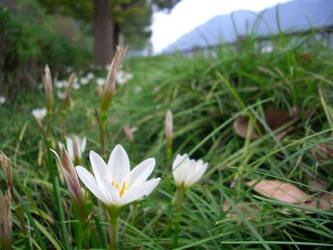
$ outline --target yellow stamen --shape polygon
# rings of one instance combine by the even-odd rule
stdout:
[[[119,193],[120,197],[124,194],[126,187],[126,183],[124,182],[123,181],[120,192]]]
[[[112,181],[112,183],[111,183],[113,187],[114,187],[118,190],[119,189],[119,185],[116,183],[114,182],[116,181]]]

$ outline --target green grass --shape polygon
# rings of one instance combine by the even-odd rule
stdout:
[[[122,144],[129,154],[132,167],[149,157],[155,157],[157,163],[153,175],[162,177],[162,181],[154,192],[143,200],[124,208],[121,214],[118,238],[120,249],[228,249],[233,248],[300,249],[304,246],[320,249],[333,246],[332,210],[326,212],[316,208],[311,215],[302,213],[299,206],[264,198],[244,184],[253,179],[276,179],[294,184],[309,194],[309,174],[329,184],[326,191],[331,192],[333,174],[331,162],[317,163],[311,153],[311,149],[321,143],[332,144],[332,109],[333,69],[331,60],[333,51],[316,42],[308,43],[311,38],[300,39],[296,42],[283,37],[283,41],[274,41],[275,47],[272,53],[261,53],[252,39],[246,40],[237,52],[225,45],[215,51],[216,57],[205,57],[199,53],[189,57],[180,54],[164,55],[153,57],[128,59],[124,64],[124,70],[132,73],[134,77],[130,82],[118,87],[110,109],[107,127],[107,149],[108,155],[116,144]],[[52,184],[48,176],[47,153],[36,124],[31,115],[31,109],[44,106],[44,94],[42,90],[23,94],[3,105],[0,110],[0,149],[12,160],[15,176],[15,186],[25,213],[30,242],[34,249],[56,248],[64,249],[64,241],[61,236],[61,223],[65,223],[69,244],[75,246],[77,225],[68,191],[59,171],[61,204],[64,211],[65,221],[59,222]],[[172,110],[174,121],[173,158],[179,153],[191,153],[191,158],[202,159],[210,165],[203,178],[186,193],[179,227],[178,244],[175,244],[174,226],[174,193],[176,189],[171,176],[167,171],[165,152],[164,117],[167,109]],[[296,104],[301,106],[301,121],[294,126],[295,130],[278,142],[271,130],[257,140],[246,140],[237,135],[232,126],[235,119],[244,113],[262,122],[269,129],[263,118],[263,108],[266,103],[289,111]],[[67,127],[69,133],[87,137],[88,141],[83,166],[90,168],[87,158],[89,150],[100,151],[98,129],[94,112],[100,105],[95,82],[72,92]],[[90,244],[92,249],[107,247],[107,222],[98,202],[94,198],[88,203],[92,210]],[[16,212],[12,209],[13,222],[13,244],[17,250],[25,247]],[[54,143],[61,140],[60,106],[62,102],[55,97],[56,112],[52,125]],[[137,126],[139,130],[135,134],[135,151],[131,150],[123,131],[125,125]],[[224,201],[228,201],[234,215],[230,217],[223,209]],[[256,206],[250,213],[237,207],[244,203]],[[307,110],[314,110],[314,114],[308,122],[304,116]],[[43,152],[43,162],[39,167],[37,160],[41,148]],[[311,60],[304,60],[304,54],[312,54]],[[96,75],[105,76],[106,72],[96,70]],[[5,190],[6,184],[1,180],[1,191]],[[321,87],[323,98],[318,94]]]

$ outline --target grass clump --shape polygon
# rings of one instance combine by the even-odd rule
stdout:
[[[234,248],[259,248],[274,249],[333,246],[332,217],[332,201],[326,200],[328,208],[321,207],[322,197],[332,198],[332,154],[326,154],[329,150],[320,150],[322,144],[327,149],[332,146],[332,103],[330,98],[333,71],[330,62],[333,52],[319,43],[303,39],[296,42],[286,39],[275,41],[272,53],[262,53],[251,39],[245,41],[236,51],[226,45],[214,51],[214,56],[207,57],[199,53],[189,56],[178,54],[128,59],[123,66],[123,70],[131,73],[134,77],[124,84],[117,86],[108,115],[108,121],[105,128],[108,154],[116,144],[120,143],[128,150],[133,166],[149,157],[155,157],[157,161],[154,174],[162,179],[156,191],[149,197],[124,209],[119,218],[119,248],[180,249],[192,248],[205,249]],[[1,109],[0,133],[2,140],[0,147],[11,159],[15,173],[16,189],[27,218],[29,243],[34,247],[64,248],[60,226],[65,226],[68,233],[68,245],[75,246],[78,221],[74,220],[69,194],[63,181],[59,180],[59,194],[64,212],[64,221],[59,221],[51,183],[47,177],[46,149],[42,146],[38,128],[30,115],[31,109],[43,106],[44,94],[37,91],[8,102]],[[186,192],[178,232],[175,237],[175,220],[174,193],[176,189],[167,167],[164,118],[167,110],[171,110],[173,115],[172,155],[189,153],[191,158],[202,159],[209,164],[208,169],[201,181]],[[99,106],[100,100],[95,82],[97,78],[106,76],[106,71],[96,70],[94,78],[78,90],[73,90],[67,112],[67,133],[87,137],[87,148],[100,151],[98,129],[94,109]],[[91,248],[107,248],[107,222],[101,206],[90,196],[88,207],[93,208],[89,222],[91,230],[90,243]],[[275,180],[297,187],[309,197],[305,202],[286,203],[277,194],[278,188],[268,196],[258,190],[258,182],[267,180]],[[55,99],[55,114],[52,124],[54,143],[61,140],[61,101]],[[17,215],[13,213],[13,245],[23,247]],[[124,126],[134,126],[138,128],[134,135],[134,143],[126,140]],[[88,167],[88,150],[83,157],[83,166]],[[321,157],[314,157],[313,150],[321,151]],[[234,128],[238,119],[242,133]],[[313,182],[325,184],[315,188]],[[291,189],[283,191],[293,196]]]

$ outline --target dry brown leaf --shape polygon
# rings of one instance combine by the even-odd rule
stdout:
[[[333,147],[329,145],[325,144],[319,144],[314,148],[312,150],[312,154],[314,158],[318,161],[325,161],[333,159]]]
[[[315,198],[308,202],[304,202],[303,204],[300,205],[307,207],[316,209],[320,209],[326,211],[331,209],[332,207],[333,209],[333,196],[332,191],[330,194],[324,193],[320,194],[318,198]],[[315,213],[312,211],[304,210],[303,212],[306,214],[310,214]]]
[[[300,116],[300,109],[298,105],[294,106],[290,112],[286,111],[288,110],[276,109],[270,105],[264,106],[264,113],[266,122],[269,128],[274,131],[279,128],[288,123],[292,123],[297,121]],[[244,115],[235,120],[233,126],[237,134],[242,137],[245,138],[247,134],[249,120],[248,116]],[[287,128],[276,135],[279,141],[281,139],[286,135],[294,129],[292,128]],[[257,139],[259,136],[257,132],[254,128],[251,134],[250,139]],[[257,122],[257,125],[260,131],[264,133],[264,129],[262,125]]]
[[[315,179],[311,179],[310,181],[309,179],[309,185],[310,189],[308,189],[312,192],[316,192],[324,190],[326,190],[327,184],[326,182],[319,180]]]
[[[244,138],[246,138],[247,134],[249,120],[248,116],[244,115],[245,116],[239,116],[241,117],[237,118],[233,124],[235,131],[238,135]],[[256,128],[253,128],[250,135],[250,139],[255,139],[259,138],[258,134],[255,129]]]
[[[246,216],[247,220],[250,220],[254,218],[257,211],[259,211],[259,207],[257,205],[244,202],[243,202],[239,204],[238,203],[236,207]],[[223,205],[223,211],[225,212],[229,211],[228,212],[226,215],[227,218],[235,218],[240,219],[238,215],[234,210],[233,208],[230,209],[231,206],[229,205],[228,201],[225,201]]]
[[[285,183],[278,180],[262,180],[257,183],[257,180],[253,180],[245,183],[249,186],[253,186],[255,184],[254,188],[253,189],[260,194],[269,198],[274,198],[280,201],[296,204],[300,203],[304,203],[306,201],[311,200],[311,198],[301,190],[297,187],[292,184],[288,183]]]

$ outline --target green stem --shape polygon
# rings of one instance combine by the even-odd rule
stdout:
[[[185,192],[186,190],[184,186],[179,186],[177,187],[176,196],[176,218],[180,218],[182,206],[184,200]]]
[[[66,118],[67,114],[66,110],[62,110],[61,113],[61,118],[62,130],[62,134],[63,138],[65,138],[67,134],[66,122]]]
[[[166,141],[166,157],[167,167],[167,171],[170,173],[172,169],[171,163],[172,155],[172,140],[167,138]]]
[[[178,186],[176,192],[176,212],[175,221],[174,240],[174,247],[177,247],[178,245],[179,231],[179,227],[181,215],[182,206],[184,199],[186,190],[184,186],[182,185],[183,186]]]
[[[96,117],[98,123],[100,135],[100,136],[101,154],[104,159],[106,158],[106,145],[105,140],[106,142],[105,133],[106,122],[107,116],[106,118],[105,113],[102,117],[97,110],[98,109],[95,109]]]
[[[116,207],[109,207],[105,208],[107,209],[109,217],[109,249],[111,250],[115,250],[117,245],[117,235],[118,219],[120,211],[120,208]]]
[[[65,222],[65,218],[63,208],[61,202],[60,196],[59,183],[58,179],[56,175],[55,167],[52,162],[51,150],[48,150],[47,157],[48,164],[47,164],[51,181],[53,186],[53,190],[54,196],[56,200],[56,206],[58,214],[58,218],[60,222],[61,233],[65,246],[64,246],[66,250],[70,249],[69,248],[68,235]],[[47,149],[51,148],[51,140],[47,138]]]

